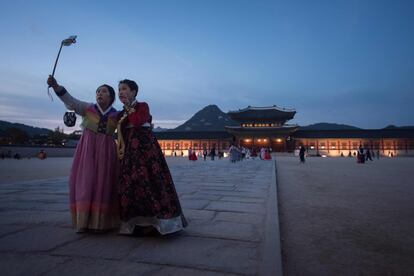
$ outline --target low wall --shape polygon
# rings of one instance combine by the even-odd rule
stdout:
[[[386,150],[384,151],[380,150],[379,152],[381,157],[414,157],[414,150]],[[343,153],[344,157],[348,157],[349,151],[350,150],[344,150],[340,151],[336,150],[331,150],[329,151],[325,149],[325,150],[320,149],[319,151],[319,155],[323,156],[324,157],[341,157],[341,153]],[[318,156],[318,151],[314,149],[312,150],[308,150],[306,153],[307,156]],[[290,155],[299,156],[299,150],[295,150],[294,153],[288,154],[284,153],[280,153],[280,155],[286,154],[288,156]],[[357,150],[351,150],[351,153],[352,157],[355,157],[357,153]],[[377,154],[377,150],[374,150],[375,158]]]
[[[44,150],[46,153],[48,158],[49,157],[73,157],[75,151],[75,147],[50,147],[46,146],[42,147],[36,146],[0,146],[0,153],[2,152],[6,154],[10,151],[12,156],[16,154],[17,153],[18,154],[23,158],[32,157],[36,157],[40,150]]]

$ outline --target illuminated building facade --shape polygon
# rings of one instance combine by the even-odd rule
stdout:
[[[306,147],[308,155],[335,156],[343,156],[354,155],[360,145],[365,148],[383,156],[403,156],[414,155],[414,128],[358,129],[328,130],[312,130],[302,129],[296,125],[285,124],[295,117],[296,111],[275,106],[265,107],[253,107],[249,107],[235,111],[231,111],[227,113],[232,120],[237,122],[239,126],[227,126],[221,131],[168,131],[155,133],[165,155],[186,156],[189,148],[200,152],[205,148],[209,151],[214,147],[217,151],[226,152],[232,143],[252,149],[253,148],[259,149],[263,147],[269,148],[274,152],[293,152],[301,146]]]

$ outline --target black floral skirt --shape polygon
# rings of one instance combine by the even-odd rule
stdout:
[[[121,161],[119,190],[121,226],[120,234],[132,234],[136,226],[153,226],[162,234],[168,234],[182,230],[187,224],[185,217],[184,217],[171,175],[167,164],[158,142],[150,128],[141,127],[143,128],[128,128],[123,131],[125,144],[125,153],[124,157]]]

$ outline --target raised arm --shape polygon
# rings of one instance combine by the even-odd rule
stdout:
[[[75,113],[84,117],[86,109],[92,104],[77,99],[75,98],[71,95],[69,93],[64,87],[59,85],[54,77],[50,76],[49,77],[47,81],[48,85],[52,87],[56,94],[62,101],[65,105],[67,109],[75,111]]]

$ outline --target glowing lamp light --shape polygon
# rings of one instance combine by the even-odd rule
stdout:
[[[314,146],[311,146],[310,149],[314,149]]]
[[[275,140],[279,143],[282,142],[282,139],[279,138]]]
[[[325,149],[325,146],[321,146],[321,149]]]
[[[267,142],[267,139],[264,139],[264,142]]]

